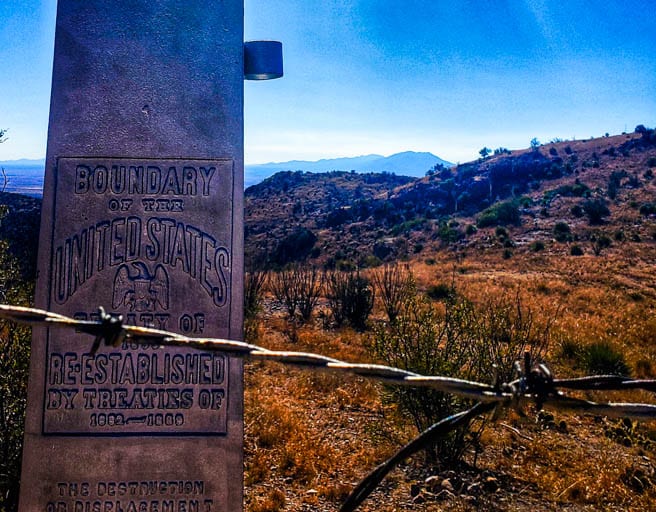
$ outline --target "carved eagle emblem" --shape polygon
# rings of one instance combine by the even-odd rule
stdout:
[[[114,280],[112,304],[113,308],[127,307],[129,311],[146,312],[169,309],[169,277],[164,267],[160,264],[156,266],[152,274],[143,262],[137,262],[130,265],[124,264],[119,267]]]

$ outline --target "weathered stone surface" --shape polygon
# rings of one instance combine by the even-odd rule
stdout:
[[[114,0],[59,0],[36,303],[39,307],[83,319],[96,319],[97,307],[123,315],[125,322],[198,336],[240,338],[242,322],[243,244],[242,236],[243,186],[243,0],[229,0],[209,4],[196,0],[139,0],[127,3]],[[125,343],[114,349],[104,348],[94,357],[89,354],[92,337],[62,329],[34,329],[20,507],[21,511],[74,512],[207,512],[240,510],[242,506],[242,362],[223,354]]]

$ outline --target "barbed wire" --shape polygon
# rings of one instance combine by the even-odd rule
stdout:
[[[393,367],[375,364],[351,363],[309,352],[276,351],[245,342],[227,339],[190,337],[167,331],[123,324],[122,317],[106,313],[103,308],[99,308],[99,321],[79,320],[55,313],[33,308],[0,304],[0,317],[17,322],[75,329],[95,337],[89,352],[95,354],[102,344],[117,347],[128,339],[139,344],[185,347],[208,351],[217,351],[252,360],[273,361],[293,366],[352,374],[385,382],[389,384],[424,387],[478,401],[472,408],[444,419],[429,428],[372,471],[355,489],[342,506],[341,512],[354,512],[390,471],[406,458],[432,444],[438,439],[480,415],[499,407],[513,407],[521,413],[523,405],[528,402],[535,403],[539,410],[544,406],[554,409],[594,414],[598,416],[627,417],[652,420],[656,419],[656,405],[640,403],[599,403],[567,396],[558,389],[600,391],[622,391],[638,389],[655,392],[656,380],[636,379],[613,375],[592,376],[570,379],[554,379],[549,369],[543,364],[533,366],[528,353],[522,363],[516,362],[517,379],[507,383],[488,384],[441,376],[428,376]]]

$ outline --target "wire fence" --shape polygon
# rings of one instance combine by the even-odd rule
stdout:
[[[90,351],[94,355],[103,343],[108,346],[119,347],[127,338],[138,344],[189,347],[206,351],[216,351],[251,360],[277,361],[286,365],[351,374],[378,380],[391,384],[426,387],[478,401],[472,408],[444,419],[427,429],[364,478],[342,505],[340,512],[354,512],[386,476],[402,461],[432,444],[438,439],[461,426],[466,425],[474,418],[500,407],[515,408],[521,412],[524,405],[534,403],[538,409],[546,406],[552,409],[586,413],[603,416],[656,420],[656,405],[639,403],[598,403],[564,395],[561,390],[622,391],[639,389],[656,392],[656,380],[633,379],[614,375],[591,376],[571,379],[556,379],[544,364],[533,365],[527,353],[523,361],[515,364],[517,378],[509,383],[498,382],[493,385],[454,378],[422,375],[401,369],[382,365],[351,363],[313,353],[271,350],[241,341],[213,338],[195,338],[152,328],[124,325],[120,316],[109,314],[99,307],[99,321],[78,320],[62,315],[38,309],[0,304],[0,317],[17,322],[69,328],[94,336]]]

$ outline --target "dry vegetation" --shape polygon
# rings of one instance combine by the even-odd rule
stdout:
[[[529,410],[524,418],[511,410],[487,426],[481,439],[482,449],[474,464],[474,453],[466,453],[462,466],[451,468],[428,463],[424,456],[417,456],[392,474],[361,509],[366,510],[523,510],[530,507],[536,510],[655,510],[656,487],[655,460],[656,424],[552,413],[544,414]],[[255,511],[296,510],[336,510],[357,481],[417,433],[408,418],[401,415],[382,385],[357,378],[348,378],[256,363],[248,366],[246,381],[246,481],[247,509]],[[572,351],[605,340],[623,356],[633,376],[653,378],[653,362],[656,321],[654,314],[656,280],[650,270],[650,260],[629,266],[623,257],[568,257],[541,255],[506,260],[494,252],[473,257],[457,258],[436,255],[429,264],[419,260],[410,263],[420,295],[435,285],[454,285],[458,292],[482,304],[490,297],[520,293],[524,307],[538,317],[556,319],[546,359],[557,376],[586,375],[588,371]],[[312,321],[296,328],[295,337],[288,336],[290,325],[270,295],[257,319],[256,341],[270,348],[311,351],[352,361],[371,361],[371,332],[326,328],[326,312],[319,306]],[[653,397],[637,393],[587,394],[591,400],[648,401]],[[381,322],[386,315],[378,301],[371,322]]]
[[[364,332],[333,325],[328,300],[320,299],[308,322],[289,317],[271,292],[249,326],[248,338],[270,348],[311,351],[351,361],[373,361],[373,325],[389,322],[389,305],[381,301],[382,282],[375,277],[382,261],[401,262],[411,270],[418,295],[428,297],[438,311],[452,290],[481,306],[502,298],[520,296],[523,312],[530,311],[537,322],[551,322],[548,348],[543,357],[558,378],[613,372],[644,378],[656,377],[656,179],[656,132],[637,128],[635,133],[584,141],[557,141],[526,151],[503,152],[452,171],[438,169],[430,176],[388,190],[369,188],[356,176],[345,174],[323,175],[316,184],[308,174],[284,173],[285,185],[281,190],[275,179],[247,193],[247,241],[253,252],[271,249],[273,267],[282,267],[281,251],[270,245],[278,239],[301,245],[304,264],[349,269],[355,263],[378,288],[375,306]],[[361,508],[368,511],[561,510],[656,510],[656,423],[561,413],[510,410],[488,422],[477,444],[473,443],[460,464],[448,465],[419,454],[392,473]],[[378,383],[257,363],[246,367],[246,494],[248,511],[337,510],[347,494],[368,472],[417,434],[412,421],[392,399],[389,389]],[[452,190],[474,188],[478,182],[489,186],[488,209],[452,204]],[[597,401],[654,402],[648,392],[579,393],[579,397]],[[519,194],[506,173],[517,164],[540,178],[525,178]],[[511,206],[513,217],[501,222],[497,197]],[[306,197],[311,199],[309,209],[302,208]]]

